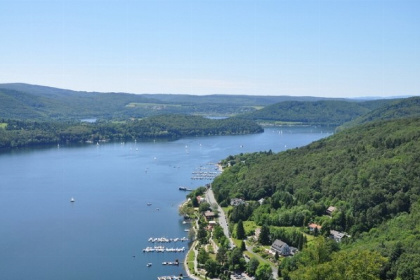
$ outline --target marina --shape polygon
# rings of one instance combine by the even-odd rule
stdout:
[[[221,174],[221,171],[219,169],[217,164],[215,163],[208,163],[207,165],[203,166],[203,165],[199,167],[199,168],[192,172],[192,175],[191,180],[212,180],[216,177]]]

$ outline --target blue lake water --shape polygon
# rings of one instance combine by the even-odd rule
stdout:
[[[183,260],[186,253],[143,253],[142,249],[153,244],[147,241],[149,237],[163,237],[172,238],[188,236],[178,212],[178,206],[184,201],[186,193],[178,190],[179,185],[194,188],[210,182],[205,180],[192,180],[192,173],[201,167],[213,172],[215,162],[234,154],[270,150],[278,152],[291,148],[302,146],[331,134],[332,130],[310,127],[302,128],[285,127],[281,128],[266,128],[264,133],[252,135],[186,138],[171,142],[108,143],[99,145],[65,146],[50,148],[17,150],[0,154],[0,279],[43,279],[157,279],[157,276],[185,274],[183,266],[162,266],[163,261]],[[187,248],[188,244],[179,242],[165,246]],[[153,263],[152,267],[146,267],[146,263]],[[69,202],[73,196],[76,202]]]

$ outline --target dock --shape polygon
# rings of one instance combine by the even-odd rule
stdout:
[[[155,237],[150,237],[148,240],[149,242],[154,243],[162,243],[179,242],[187,242],[188,240],[189,239],[185,237],[177,238],[171,238],[161,237],[153,238]]]
[[[159,280],[177,280],[182,279],[185,277],[181,276],[161,276],[156,278]]]
[[[149,253],[158,252],[158,253],[171,252],[177,253],[181,252],[185,252],[185,247],[176,247],[166,248],[163,246],[156,246],[152,247],[147,247],[143,249],[144,254],[145,253]]]

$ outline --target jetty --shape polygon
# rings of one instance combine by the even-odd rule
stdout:
[[[179,264],[178,258],[177,260],[176,260],[173,262],[162,262],[162,265],[173,265],[178,266]]]
[[[154,243],[162,243],[179,242],[184,242],[188,241],[188,238],[184,237],[178,238],[171,238],[161,237],[153,238],[155,237],[150,237],[148,240],[149,242]]]
[[[159,280],[177,280],[182,279],[185,277],[181,276],[161,276],[156,278]]]
[[[207,164],[215,166],[212,168],[210,168],[202,166],[194,171],[193,170],[192,175],[191,179],[194,180],[212,180],[216,177],[221,174],[221,171],[217,164],[211,163]]]
[[[183,252],[185,251],[185,247],[176,247],[166,248],[163,246],[156,246],[152,247],[147,247],[143,249],[143,252],[146,253],[156,252],[160,253],[169,252],[175,252],[173,253]]]

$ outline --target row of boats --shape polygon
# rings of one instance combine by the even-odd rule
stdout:
[[[163,237],[155,238],[151,237],[147,240],[150,242],[155,243],[162,243],[179,242],[184,242],[188,241],[188,238],[184,237],[180,238],[167,238]]]
[[[177,280],[185,278],[182,276],[160,276],[162,277],[157,277],[158,280]]]
[[[185,251],[185,247],[175,248],[166,248],[163,246],[156,246],[152,247],[147,247],[144,249],[143,250],[144,253],[155,252],[183,252]]]

